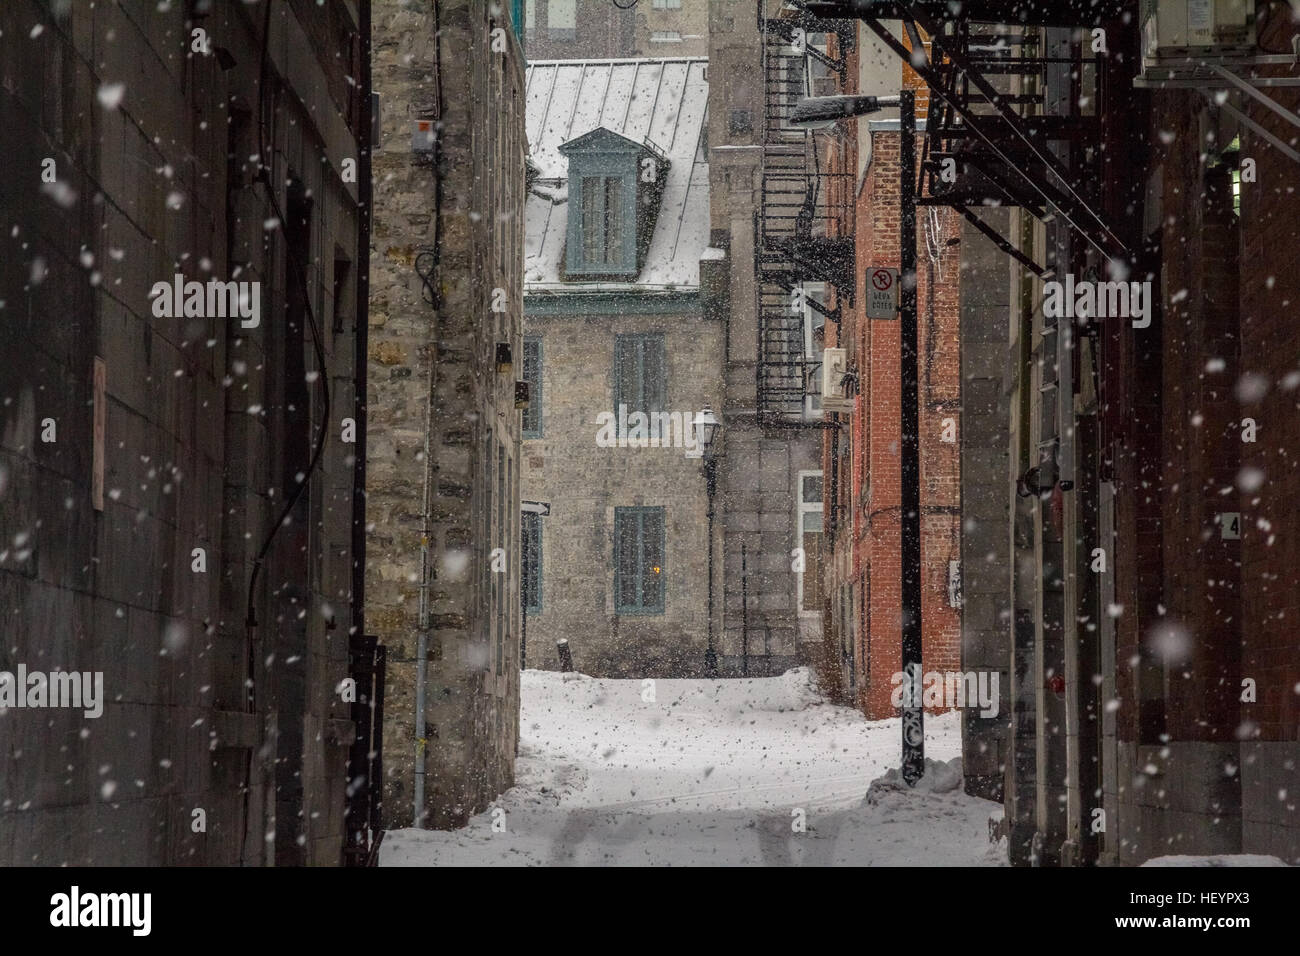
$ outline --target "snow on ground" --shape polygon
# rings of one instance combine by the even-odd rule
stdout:
[[[1152,858],[1140,865],[1144,867],[1273,867],[1289,865],[1279,858],[1271,855],[1247,854],[1231,854],[1227,855],[1198,856],[1188,855],[1171,855]]]
[[[857,711],[824,703],[801,668],[777,678],[654,681],[653,696],[639,680],[610,680],[532,670],[523,672],[521,741],[514,786],[490,807],[459,831],[396,830],[385,835],[380,862],[388,866],[463,865],[999,865],[1006,854],[988,843],[988,819],[1001,805],[964,795],[960,785],[960,728],[956,712],[926,719],[927,776],[911,791],[897,780],[901,731],[899,719],[868,721]],[[799,810],[806,821],[806,833],[794,832]]]

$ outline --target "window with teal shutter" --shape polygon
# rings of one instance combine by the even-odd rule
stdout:
[[[606,266],[621,270],[624,266],[624,244],[623,231],[624,215],[623,178],[614,176],[585,176],[581,185],[583,266]]]
[[[542,607],[542,515],[525,511],[522,515],[522,576],[523,600],[525,611],[530,614],[540,614]]]
[[[615,572],[615,612],[622,615],[643,615],[662,614],[665,610],[665,509],[661,506],[647,507],[615,507],[614,550]]]
[[[568,164],[568,194],[566,234],[562,276],[567,281],[632,281],[641,271],[652,238],[669,164],[659,151],[603,128],[597,128],[558,147]]]
[[[639,411],[647,413],[666,410],[666,359],[663,335],[658,334],[616,335],[614,365],[614,414],[618,417],[620,405],[626,405],[628,414]]]
[[[543,399],[541,366],[542,360],[542,340],[536,337],[525,337],[523,345],[523,380],[529,384],[529,402],[522,414],[523,439],[536,439],[542,437],[542,403]]]

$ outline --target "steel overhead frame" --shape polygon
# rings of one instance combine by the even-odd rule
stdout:
[[[1213,83],[1216,76],[1232,75],[1234,85],[1245,84],[1257,88],[1300,87],[1300,76],[1278,77],[1252,75],[1244,78],[1232,70],[1253,70],[1263,67],[1296,67],[1300,56],[1299,50],[1297,55],[1279,54],[1263,54],[1254,56],[1218,57],[1204,61],[1191,60],[1186,63],[1146,62],[1142,74],[1134,79],[1134,88],[1149,89],[1201,89]]]
[[[1294,126],[1300,129],[1300,116],[1289,110],[1256,87],[1266,80],[1273,80],[1275,86],[1300,86],[1300,77],[1262,78],[1245,79],[1218,63],[1207,63],[1205,67],[1218,77]],[[1226,96],[1221,99],[1211,93],[1209,87],[1215,82],[1211,79],[1197,78],[1190,81],[1190,88],[1197,88],[1212,105],[1227,112],[1254,133],[1264,139],[1294,162],[1300,163],[1300,153],[1285,141],[1254,120],[1244,111],[1227,102]]]
[[[943,25],[917,12],[911,4],[899,4],[908,9],[914,20],[904,19],[904,28],[912,35],[918,24],[931,38],[931,49],[939,54],[939,60],[948,62],[953,83],[945,83],[944,70],[936,69],[929,57],[911,59],[911,52],[878,20],[868,17],[867,26],[922,77],[933,95],[943,101],[947,121],[927,126],[927,154],[936,138],[973,134],[993,156],[973,156],[971,162],[1003,195],[1046,222],[1057,215],[1107,259],[1129,259],[1131,252],[1098,211],[1092,208],[1070,181],[1069,169],[1043,144],[1036,142],[1035,134],[1050,129],[1046,116],[1032,128],[1008,103],[1009,96],[997,90],[962,48],[962,38],[970,39],[969,29],[946,35]],[[993,114],[976,114],[969,100],[957,91],[957,82],[975,87],[984,103],[993,108]],[[973,225],[977,217],[965,203],[946,202],[936,196],[940,203],[957,208]],[[962,119],[958,126],[952,121],[952,114]],[[1043,65],[1050,57],[1035,57]]]
[[[1280,117],[1291,125],[1300,128],[1300,117],[1263,92],[1263,89],[1300,87],[1300,76],[1260,76],[1257,70],[1269,67],[1290,67],[1293,71],[1300,67],[1300,34],[1294,38],[1296,49],[1295,55],[1275,54],[1230,57],[1207,55],[1203,58],[1190,58],[1185,61],[1171,60],[1144,60],[1142,74],[1132,80],[1134,87],[1140,89],[1189,89],[1198,91],[1215,107],[1223,110],[1294,162],[1300,163],[1300,151],[1255,121],[1243,110],[1226,101],[1226,94],[1234,89]],[[1251,71],[1245,77],[1235,70]]]
[[[971,33],[971,25],[1005,25],[1013,32],[1029,27],[1093,27],[1137,10],[1134,0],[941,0],[844,0],[805,3],[806,11],[820,17],[857,17],[924,80],[941,107],[939,122],[928,122],[924,163],[933,176],[935,157],[958,158],[958,153],[940,154],[935,143],[961,143],[959,154],[977,188],[974,195],[941,189],[921,194],[920,204],[952,206],[1001,248],[1043,279],[1051,275],[1000,241],[973,210],[975,206],[1016,204],[1045,222],[1059,217],[1107,259],[1131,259],[1131,252],[1112,227],[1071,182],[1070,173],[1046,143],[1079,135],[1080,117],[1023,117],[1013,108],[1031,103],[1034,97],[998,91],[984,74],[1023,74],[1054,61],[1046,56],[1013,58],[1002,54],[1025,38],[1016,32],[983,36]],[[907,48],[881,21],[899,19],[914,49]],[[925,57],[919,31],[928,33],[934,58]],[[992,46],[971,45],[981,39],[999,40]],[[978,113],[975,105],[987,107],[992,112]]]

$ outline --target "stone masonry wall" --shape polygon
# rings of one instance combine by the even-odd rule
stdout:
[[[388,647],[384,739],[386,824],[411,826],[416,750],[426,747],[425,825],[457,827],[513,783],[519,700],[519,411],[514,408],[514,381],[521,376],[524,149],[523,56],[503,7],[498,19],[478,0],[377,0],[374,6],[374,84],[381,94],[382,138],[374,158],[375,220],[372,258],[369,402],[367,627]],[[427,708],[424,727],[414,726],[422,569],[421,539],[428,534]],[[412,126],[419,119],[436,121],[437,165],[412,153]],[[496,344],[508,344],[514,358],[511,372],[496,371]]]
[[[684,448],[610,448],[598,446],[596,415],[613,407],[613,363],[616,334],[662,333],[667,364],[666,409],[690,420],[703,406],[720,407],[721,328],[692,314],[637,314],[631,309],[621,315],[528,315],[527,332],[542,342],[542,437],[524,442],[525,470],[523,498],[551,503],[550,515],[542,519],[542,610],[528,615],[528,667],[557,669],[556,639],[568,638],[576,670],[598,677],[687,677],[702,674],[707,642],[707,496],[700,458],[686,458]],[[662,506],[665,510],[665,612],[652,615],[620,615],[614,611],[614,508],[627,506]]]

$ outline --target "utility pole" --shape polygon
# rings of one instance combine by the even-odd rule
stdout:
[[[914,786],[924,773],[924,738],[921,694],[922,644],[921,615],[921,544],[918,382],[918,326],[917,311],[915,95],[913,90],[903,90],[900,95],[900,415],[901,482],[900,498],[902,632],[901,657],[906,689],[902,719],[902,775],[908,786]]]
[[[902,622],[901,658],[904,677],[902,736],[902,777],[912,787],[924,774],[924,741],[922,697],[921,554],[918,365],[915,91],[903,89],[896,101],[900,112],[900,242],[899,271],[900,371],[900,539]],[[896,103],[892,97],[846,95],[803,98],[789,117],[792,126],[805,129],[827,128],[844,119],[868,114]],[[742,625],[742,642],[747,651],[747,625]],[[744,547],[742,543],[742,597],[744,593]],[[871,0],[857,0],[869,6]]]

